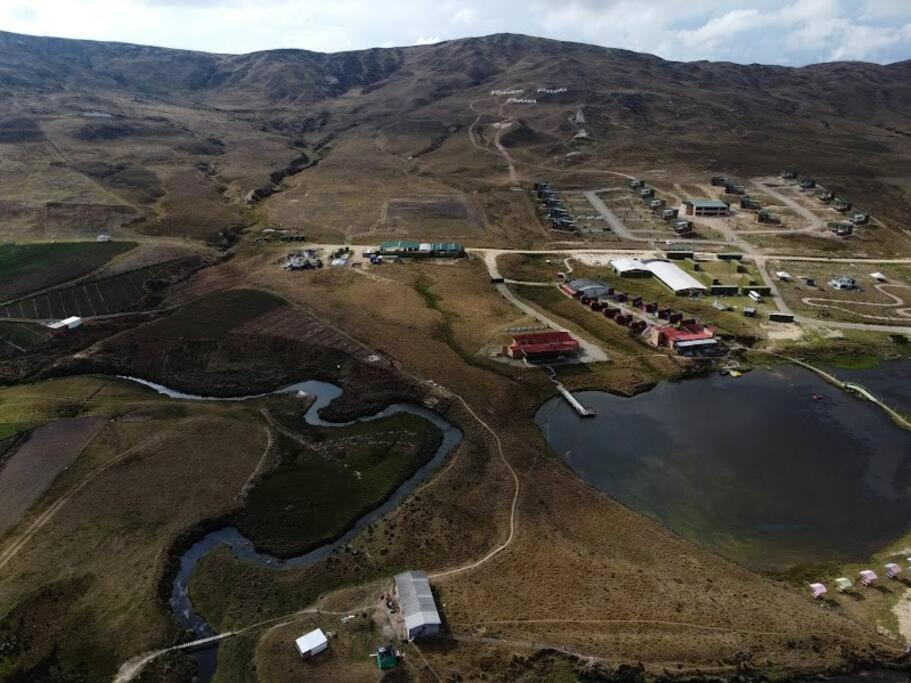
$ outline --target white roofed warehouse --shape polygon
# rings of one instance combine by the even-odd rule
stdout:
[[[681,295],[699,294],[707,292],[708,288],[692,276],[676,265],[668,261],[659,259],[650,259],[642,260],[626,258],[611,260],[610,265],[620,276],[627,277],[650,273],[676,294]]]
[[[422,571],[410,571],[399,574],[394,577],[396,594],[404,622],[405,637],[409,640],[431,637],[439,635],[442,624],[426,573]]]

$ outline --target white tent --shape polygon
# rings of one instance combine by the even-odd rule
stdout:
[[[619,258],[610,261],[610,265],[616,273],[622,276],[626,276],[650,273],[676,294],[682,294],[707,291],[707,287],[673,263],[665,260],[657,259],[642,260],[630,258]]]

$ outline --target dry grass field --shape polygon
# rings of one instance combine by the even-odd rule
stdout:
[[[24,442],[6,459],[0,472],[0,488],[6,492],[0,504],[0,538],[9,529],[18,523],[22,516],[50,485],[53,480],[77,458],[81,451],[106,421],[98,416],[57,420],[34,430]]]
[[[267,441],[264,430],[232,408],[191,407],[176,410],[143,391],[96,380],[88,399],[82,410],[107,412],[114,418],[96,432],[77,458],[18,526],[8,534],[2,560],[5,579],[0,595],[4,616],[0,625],[5,641],[19,656],[2,664],[3,677],[23,676],[41,680],[54,671],[67,677],[91,675],[111,670],[129,654],[168,640],[175,633],[158,598],[158,583],[166,565],[168,549],[179,533],[202,519],[222,514],[236,504],[237,497],[261,458]],[[26,397],[17,388],[3,391],[40,405],[49,403],[66,382],[33,386]],[[162,492],[176,493],[179,506]],[[16,555],[10,549],[21,546]],[[220,476],[211,476],[214,467]]]

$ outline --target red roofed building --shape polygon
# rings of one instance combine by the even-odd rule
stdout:
[[[700,324],[688,324],[690,325],[652,327],[650,334],[650,342],[657,347],[668,347],[683,355],[689,355],[696,352],[713,348],[718,344],[715,334],[717,328],[704,326]]]
[[[566,331],[545,332],[520,334],[515,335],[507,348],[507,355],[513,358],[526,360],[530,362],[537,362],[578,355],[580,344]]]

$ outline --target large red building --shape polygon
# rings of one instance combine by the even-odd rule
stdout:
[[[683,324],[678,327],[672,326],[652,327],[650,334],[650,342],[657,347],[669,347],[677,353],[689,355],[698,351],[714,348],[718,343],[716,336],[716,328],[695,323]]]
[[[552,331],[548,332],[518,334],[513,337],[511,342],[507,347],[507,355],[513,358],[526,360],[530,362],[538,362],[578,355],[580,348],[579,342],[566,331]]]

